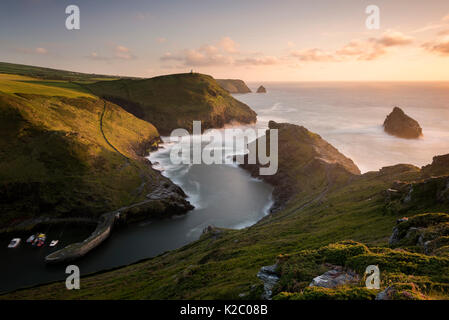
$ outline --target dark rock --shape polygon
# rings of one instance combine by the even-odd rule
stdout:
[[[257,93],[266,93],[267,92],[266,88],[262,85],[257,89]]]
[[[272,295],[272,290],[279,280],[280,277],[277,273],[277,264],[272,265],[268,266],[263,266],[260,270],[257,275],[257,277],[263,281],[264,285],[264,292],[261,299],[270,300]]]
[[[416,139],[422,136],[422,129],[417,121],[406,115],[402,109],[396,106],[391,113],[387,117],[384,123],[384,129],[388,134],[396,136],[401,138],[412,139]]]
[[[375,299],[378,300],[391,300],[396,292],[395,288],[393,286],[389,286],[384,290],[378,293]]]
[[[440,176],[447,175],[449,174],[449,154],[445,154],[447,155],[434,156],[432,164],[427,165],[422,167],[422,173],[423,177],[436,177]]]

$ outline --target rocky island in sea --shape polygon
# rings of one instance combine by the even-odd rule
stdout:
[[[267,92],[266,88],[262,85],[257,89],[257,93],[266,93]]]
[[[388,115],[383,125],[385,131],[389,134],[400,138],[411,139],[418,139],[423,135],[421,127],[417,121],[406,114],[402,109],[398,107],[394,107],[393,111]]]

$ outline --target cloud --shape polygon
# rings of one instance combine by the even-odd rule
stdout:
[[[130,49],[122,45],[114,45],[114,46],[110,55],[102,55],[96,52],[92,52],[86,57],[93,60],[99,60],[108,61],[115,60],[131,60],[136,58],[136,56],[132,53]]]
[[[301,61],[308,62],[327,62],[336,61],[337,59],[334,54],[327,52],[317,48],[310,48],[312,49],[298,50],[293,51],[289,54],[293,57],[297,58]]]
[[[352,60],[367,61],[376,59],[388,53],[389,48],[409,45],[414,41],[414,37],[407,36],[400,32],[394,31],[387,31],[379,37],[366,39],[363,40],[357,39],[352,40],[333,52],[326,51],[322,49],[317,48],[302,50],[291,51],[289,55],[303,62],[336,62]]]
[[[235,64],[237,65],[258,66],[262,66],[275,65],[280,63],[280,59],[276,57],[270,56],[263,56],[259,57],[249,57],[235,60]]]
[[[31,54],[46,55],[49,53],[48,49],[41,47],[37,47],[35,48],[31,48],[33,49],[27,48],[20,48],[15,51],[26,54]]]
[[[163,43],[167,42],[167,39],[163,37],[160,37],[155,40],[159,43]]]
[[[442,56],[449,56],[449,40],[444,41],[431,43],[427,43],[423,44],[423,48],[432,53],[438,54]]]
[[[234,55],[239,54],[239,44],[229,37],[223,37],[221,40],[213,44],[207,44],[195,49],[186,49],[174,54],[170,52],[165,53],[160,59],[162,61],[174,61],[181,62],[185,66],[214,66],[233,65],[235,61]]]
[[[442,21],[449,21],[449,14],[448,14],[442,18]]]
[[[89,59],[96,60],[101,60],[105,61],[107,60],[111,60],[111,58],[105,57],[100,55],[96,52],[91,52],[91,54],[87,56]]]
[[[225,52],[233,54],[239,52],[238,48],[239,46],[239,44],[237,43],[229,37],[225,37],[221,39],[218,45],[222,48]]]
[[[126,47],[121,45],[117,45],[114,49],[115,52],[114,53],[115,58],[126,60],[130,60],[135,58],[135,56],[131,53],[130,49]]]
[[[387,31],[379,38],[372,38],[371,41],[373,41],[381,45],[386,47],[401,46],[411,44],[414,40],[414,38],[410,36],[407,36],[400,32],[394,31]]]

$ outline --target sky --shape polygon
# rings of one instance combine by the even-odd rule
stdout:
[[[236,78],[248,81],[449,81],[449,0],[312,0],[162,0],[158,1],[72,0],[1,0],[0,5],[0,61],[34,65],[91,73],[148,77],[165,74],[194,71],[209,74],[216,78]],[[65,25],[68,15],[64,12],[68,5],[77,5],[80,10],[80,30],[68,30]],[[366,25],[368,15],[365,10],[370,4],[379,7],[379,29],[369,29]]]

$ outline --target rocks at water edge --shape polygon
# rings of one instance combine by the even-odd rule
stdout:
[[[393,111],[389,114],[383,124],[385,132],[391,135],[402,138],[409,139],[419,139],[422,135],[422,129],[417,121],[405,114],[405,113],[402,109],[398,107],[394,107]]]
[[[262,85],[257,89],[257,93],[266,93],[267,92],[266,88]]]
[[[360,175],[360,171],[353,161],[345,156],[318,135],[301,126],[287,123],[278,123],[274,121],[269,121],[269,129],[264,136],[249,144],[249,150],[257,150],[258,140],[263,139],[271,140],[271,129],[277,129],[278,135],[278,171],[272,175],[260,175],[259,169],[265,165],[258,162],[254,164],[249,163],[248,158],[251,152],[244,156],[244,161],[239,165],[244,169],[249,171],[253,177],[257,177],[274,186],[273,196],[274,202],[270,212],[275,212],[281,209],[293,196],[312,197],[319,199],[324,196],[329,189],[344,185],[356,176]]]

